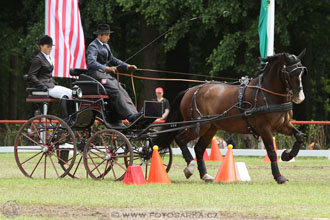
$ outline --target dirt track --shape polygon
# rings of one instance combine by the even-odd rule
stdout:
[[[46,206],[24,205],[19,205],[18,210],[18,216],[22,216],[50,218],[71,219],[103,219],[101,220],[110,219],[118,220],[123,219],[145,219],[143,218],[110,218],[110,208],[91,208],[85,207],[63,206]],[[193,219],[210,219],[233,220],[239,220],[244,219],[249,220],[253,220],[276,219],[263,216],[248,215],[246,214],[236,213],[214,212],[210,213],[217,213],[216,219],[212,217],[210,218],[199,218],[195,216]],[[159,220],[166,219],[171,219],[175,220],[184,219],[186,220],[191,218],[169,218],[157,216],[153,218],[144,218],[147,219]],[[206,211],[201,211],[201,213],[209,213]],[[13,220],[14,218],[17,216],[13,216]]]

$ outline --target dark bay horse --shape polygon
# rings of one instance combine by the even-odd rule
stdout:
[[[198,168],[201,179],[207,182],[213,182],[213,177],[208,174],[203,158],[203,154],[206,148],[210,143],[217,130],[224,130],[228,132],[235,133],[248,134],[252,133],[256,136],[261,136],[267,151],[268,156],[271,161],[271,168],[274,179],[280,184],[285,183],[289,180],[281,175],[278,167],[276,155],[273,144],[273,137],[274,133],[281,133],[289,136],[294,135],[296,139],[292,150],[285,150],[281,156],[282,161],[288,161],[297,155],[301,146],[304,141],[304,135],[290,123],[293,114],[292,107],[292,102],[299,104],[304,100],[302,81],[303,76],[307,74],[307,68],[301,64],[301,57],[305,54],[305,50],[298,56],[286,53],[282,53],[260,59],[267,64],[259,76],[249,81],[241,82],[241,85],[233,85],[217,82],[211,82],[193,87],[179,94],[172,104],[169,115],[166,122],[175,122],[196,120],[197,126],[158,135],[153,142],[161,148],[170,144],[174,139],[182,151],[183,156],[187,163],[187,166],[184,171],[187,179],[193,174],[195,162],[187,147],[187,143],[194,139],[200,138],[194,148],[196,155]],[[200,121],[211,118],[215,118],[205,125]],[[167,129],[172,126],[162,129]]]

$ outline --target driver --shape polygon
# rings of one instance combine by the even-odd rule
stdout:
[[[114,77],[110,75],[110,73],[114,74],[118,72],[118,70],[123,71],[135,72],[138,68],[134,65],[130,65],[114,57],[111,52],[109,45],[107,43],[110,38],[110,34],[114,31],[110,31],[110,26],[107,24],[99,24],[97,30],[93,33],[97,36],[95,40],[90,43],[87,49],[87,60],[88,74],[103,84],[107,92],[110,97],[111,107],[119,117],[116,119],[110,118],[110,124],[114,127],[120,127],[124,126],[121,120],[126,119],[131,122],[135,121],[141,114],[136,109],[131,99],[126,91]]]

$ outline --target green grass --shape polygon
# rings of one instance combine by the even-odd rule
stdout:
[[[283,185],[276,184],[272,177],[269,164],[264,162],[262,157],[235,157],[236,162],[245,162],[252,180],[251,182],[220,183],[207,184],[201,181],[197,172],[187,181],[183,175],[184,161],[180,156],[174,158],[173,166],[169,174],[172,184],[167,185],[155,184],[138,186],[134,185],[125,185],[120,182],[106,181],[96,181],[89,179],[72,179],[67,177],[63,179],[28,179],[21,174],[15,162],[13,154],[0,154],[0,206],[10,200],[16,200],[19,206],[26,206],[87,207],[91,209],[130,208],[157,210],[194,210],[217,211],[238,215],[262,216],[268,218],[300,219],[305,218],[330,218],[330,161],[326,158],[296,158],[296,162],[290,163],[279,162],[279,166],[282,174],[289,179],[289,184]],[[208,172],[215,177],[220,166],[220,162],[207,162]],[[20,216],[14,219],[37,219],[28,216]],[[38,219],[57,219],[52,215]],[[3,215],[1,219],[7,219]]]

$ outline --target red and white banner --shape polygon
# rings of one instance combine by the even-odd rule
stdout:
[[[46,0],[46,19],[45,23],[46,27],[46,33],[53,38],[53,42],[55,45],[52,51],[51,56],[53,60],[54,67],[53,76],[56,77],[72,77],[69,73],[70,68],[86,68],[85,49],[85,45],[83,29],[81,23],[80,14],[78,4],[78,0]]]

